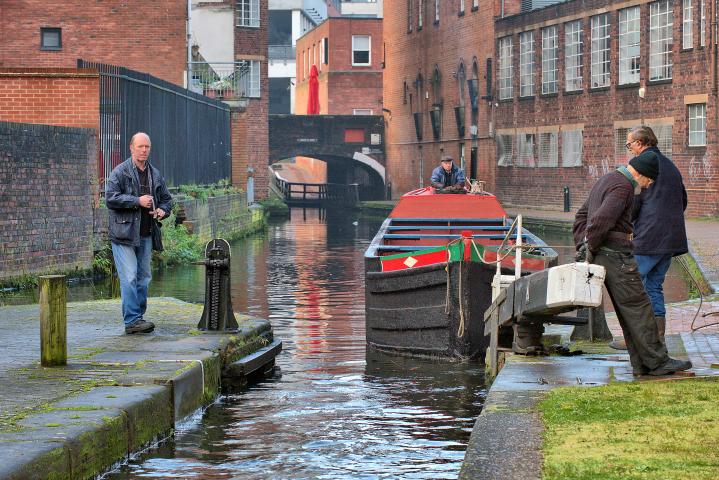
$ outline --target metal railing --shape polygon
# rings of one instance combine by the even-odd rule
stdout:
[[[270,45],[268,48],[268,56],[270,60],[296,60],[296,47],[292,45]]]
[[[289,205],[320,205],[331,202],[334,204],[349,205],[356,205],[359,201],[359,189],[357,184],[309,183],[302,183],[288,182],[275,175],[275,184],[283,199]]]
[[[95,68],[100,75],[98,176],[101,191],[112,170],[129,156],[128,145],[133,134],[139,131],[149,133],[152,143],[151,163],[159,168],[169,185],[196,184],[211,184],[230,177],[231,169],[230,126],[230,109],[225,103],[207,98],[148,74],[117,66],[85,61],[80,59],[77,63],[78,68]]]
[[[259,98],[261,93],[260,86],[260,62],[252,60],[231,62],[188,62],[188,89],[211,98],[216,98],[224,100],[238,100],[244,98]]]

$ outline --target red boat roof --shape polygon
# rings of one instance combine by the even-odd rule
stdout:
[[[436,194],[434,187],[426,187],[406,193],[401,197],[397,205],[390,214],[389,218],[419,218],[458,219],[503,218],[507,215],[495,195],[485,193],[480,195],[470,194]]]

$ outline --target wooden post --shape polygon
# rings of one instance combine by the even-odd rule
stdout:
[[[46,367],[55,366],[64,366],[67,362],[67,340],[66,336],[67,316],[66,304],[67,289],[64,275],[39,276],[40,297],[39,301],[40,307],[41,364]]]

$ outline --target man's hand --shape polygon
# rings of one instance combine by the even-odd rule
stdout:
[[[158,208],[151,212],[150,212],[153,216],[155,218],[159,220],[165,217],[166,213],[163,209],[159,208]]]
[[[593,254],[588,248],[586,242],[580,246],[580,247],[575,256],[575,262],[583,262],[592,263],[593,259]]]
[[[142,195],[144,196],[139,197],[139,203],[141,207],[146,208],[152,208],[153,198],[151,195]]]

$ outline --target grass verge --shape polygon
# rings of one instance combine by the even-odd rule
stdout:
[[[594,388],[562,388],[553,390],[539,406],[545,426],[543,449],[544,461],[542,479],[547,480],[563,479],[604,480],[656,479],[660,480],[719,479],[719,411],[716,407],[716,400],[719,396],[719,378],[712,378],[613,384]]]

